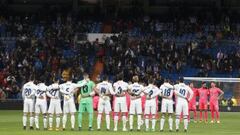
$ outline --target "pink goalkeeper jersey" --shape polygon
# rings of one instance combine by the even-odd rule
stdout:
[[[216,88],[210,88],[210,102],[213,103],[218,103],[218,97],[221,92],[222,94],[222,90],[218,89],[220,88],[214,87]]]
[[[199,98],[199,102],[207,103],[208,99],[209,91],[208,89],[201,87],[203,88],[199,88],[198,91]]]
[[[196,98],[198,93],[197,88],[191,88],[193,92],[193,96],[189,103],[194,104],[196,104]]]

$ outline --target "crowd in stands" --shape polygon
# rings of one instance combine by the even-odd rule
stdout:
[[[104,63],[104,69],[103,74],[108,74],[113,81],[117,74],[123,74],[128,82],[132,75],[136,74],[140,75],[142,82],[146,82],[149,77],[154,77],[159,86],[162,82],[162,72],[168,73],[183,74],[186,68],[196,69],[193,75],[200,76],[208,76],[212,72],[239,75],[240,67],[240,49],[238,41],[240,41],[240,24],[232,22],[230,18],[226,16],[219,22],[199,20],[198,17],[193,16],[183,19],[175,19],[170,22],[161,22],[161,20],[156,18],[152,18],[148,16],[131,19],[98,20],[90,19],[78,19],[69,15],[65,17],[58,15],[59,16],[49,18],[37,19],[33,16],[24,17],[16,16],[0,17],[0,34],[1,38],[0,43],[0,98],[7,98],[20,99],[21,86],[26,82],[29,75],[34,74],[37,76],[44,76],[47,78],[46,82],[50,84],[51,76],[56,75],[60,77],[63,69],[67,67],[71,67],[73,71],[75,81],[81,77],[82,72],[91,72],[96,61],[99,60]],[[111,37],[106,38],[103,43],[99,42],[97,38],[95,42],[79,42],[79,33],[103,33],[106,26],[110,27],[110,33],[118,33]]]

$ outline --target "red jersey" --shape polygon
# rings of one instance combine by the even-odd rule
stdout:
[[[198,93],[197,88],[191,88],[193,92],[193,96],[189,103],[194,104],[196,104],[196,98]]]
[[[200,88],[197,90],[199,98],[199,102],[207,103],[208,99],[209,91],[207,88],[202,88],[204,87]]]
[[[214,87],[216,88],[210,88],[210,102],[215,103],[219,102],[218,101],[218,97],[221,92],[222,94],[222,90],[218,89],[220,88]]]

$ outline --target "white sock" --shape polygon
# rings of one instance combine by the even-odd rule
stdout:
[[[130,115],[129,120],[130,129],[133,129],[133,115]]]
[[[71,116],[71,128],[74,129],[75,125],[75,117],[73,113]]]
[[[107,129],[110,129],[110,115],[108,114],[106,114],[106,123]]]
[[[49,127],[52,128],[53,120],[53,116],[51,114],[49,117]]]
[[[63,125],[63,129],[65,129],[67,120],[67,114],[64,114],[62,119]]]
[[[39,118],[37,114],[35,117],[35,125],[38,130],[39,128]]]
[[[102,115],[100,114],[98,114],[97,119],[97,129],[100,129],[101,125],[101,119]]]
[[[173,120],[171,116],[169,116],[169,129],[172,130],[173,128],[172,129],[173,125]]]
[[[141,121],[142,123],[141,115],[137,115],[138,119],[137,118],[138,128],[136,129],[140,129],[141,127]]]
[[[30,127],[33,127],[34,119],[34,117],[32,116],[30,116]]]
[[[114,129],[117,129],[118,125],[118,117],[119,119],[118,115],[115,115],[114,118]]]
[[[47,116],[44,116],[43,120],[43,124],[45,129],[47,128]]]
[[[148,116],[146,116],[145,121],[146,130],[147,129],[149,129],[149,120]]]
[[[164,125],[165,121],[165,118],[163,116],[160,121],[160,130],[163,130]]]
[[[187,130],[188,126],[188,122],[187,115],[184,119],[184,129]]]
[[[177,117],[175,122],[176,124],[176,128],[178,131],[179,128],[180,120],[178,116]]]
[[[27,122],[27,116],[25,115],[24,114],[22,119],[23,121],[23,126],[26,126]]]
[[[56,128],[59,128],[60,124],[60,116],[57,116],[56,119]]]
[[[126,129],[126,116],[122,116],[123,125],[123,129]]]
[[[154,130],[155,129],[156,121],[155,117],[153,118],[152,119],[152,129]]]

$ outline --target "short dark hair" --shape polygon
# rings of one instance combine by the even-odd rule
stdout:
[[[165,77],[164,80],[164,82],[170,82],[170,79],[167,77]]]
[[[30,75],[28,79],[30,81],[34,81],[35,79],[34,75]]]
[[[107,75],[103,75],[102,78],[103,81],[108,80],[108,76]]]
[[[202,85],[207,83],[204,81],[203,80]]]
[[[121,73],[122,74],[118,74],[116,79],[119,80],[123,80],[124,79],[124,75]]]
[[[86,71],[85,73],[84,71],[83,76],[89,76],[89,75]]]
[[[184,78],[182,77],[183,76],[179,77],[179,82],[182,83],[184,82]]]
[[[148,83],[150,84],[154,84],[154,79],[153,78],[149,78]]]
[[[44,83],[46,79],[46,78],[43,74],[41,77],[40,75],[39,81],[42,83]]]
[[[57,82],[59,80],[57,76],[54,76],[53,78],[53,82]]]
[[[190,85],[191,84],[195,84],[193,83],[195,82],[191,81],[187,83]]]

